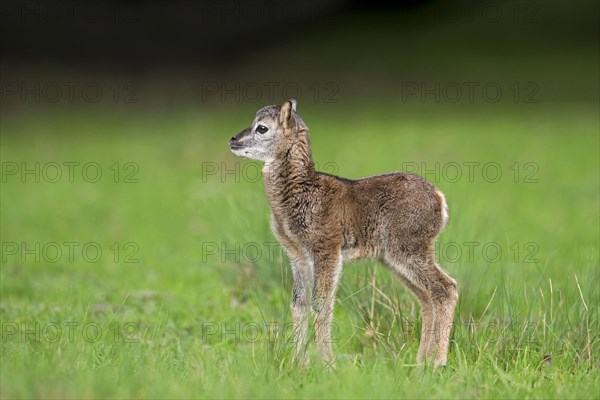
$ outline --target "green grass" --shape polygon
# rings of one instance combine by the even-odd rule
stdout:
[[[250,121],[253,109],[226,110],[130,115],[114,113],[109,121],[101,111],[38,113],[29,118],[15,117],[2,119],[2,162],[32,163],[97,162],[104,172],[98,183],[86,183],[77,167],[72,184],[65,175],[55,183],[8,175],[1,185],[2,237],[1,297],[2,343],[2,398],[23,397],[264,397],[557,398],[599,398],[600,382],[598,214],[598,110],[581,106],[555,108],[540,105],[527,109],[495,105],[476,109],[438,107],[435,111],[405,106],[338,109],[326,113],[308,104],[302,112],[311,129],[316,163],[346,177],[358,177],[425,163],[430,170],[439,161],[440,171],[426,175],[447,194],[452,222],[440,239],[440,262],[458,282],[460,294],[447,369],[427,370],[414,365],[420,329],[418,308],[413,297],[378,264],[364,262],[346,266],[338,294],[334,343],[339,368],[328,375],[316,361],[304,371],[291,364],[289,301],[291,279],[287,264],[269,230],[269,213],[261,181],[253,182],[258,163],[235,158],[227,149],[226,140]],[[471,183],[464,162],[498,163],[503,175],[496,184],[476,166]],[[85,243],[97,243],[103,255],[96,263],[85,259],[80,250]],[[32,248],[40,242],[40,258],[9,251],[10,242]],[[136,183],[123,183],[126,162],[137,164]],[[455,180],[453,171],[441,169],[449,163],[463,165],[463,175]],[[55,263],[53,249],[48,243],[57,243],[64,253]],[[79,243],[70,261],[64,242]],[[116,184],[111,166],[118,161],[121,174]],[[220,176],[223,165],[240,173]],[[207,174],[207,163],[219,167],[216,175]],[[115,260],[114,243],[121,249]],[[515,180],[515,162],[521,174]]]

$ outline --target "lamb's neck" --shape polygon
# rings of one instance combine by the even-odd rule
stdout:
[[[263,178],[267,195],[272,206],[277,205],[282,205],[291,201],[298,201],[301,197],[305,197],[310,194],[315,182],[316,174],[309,146],[294,144],[290,148],[280,152],[274,160],[267,162],[263,168]]]

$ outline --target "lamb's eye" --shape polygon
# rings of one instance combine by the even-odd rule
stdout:
[[[257,132],[261,134],[263,134],[267,132],[268,130],[268,128],[262,125],[258,125],[256,129]]]

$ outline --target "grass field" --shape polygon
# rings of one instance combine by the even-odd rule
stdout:
[[[460,295],[447,368],[435,370],[415,366],[420,328],[418,307],[414,298],[377,263],[350,264],[344,270],[335,313],[334,346],[339,368],[326,375],[316,361],[305,371],[291,366],[290,291],[291,278],[288,265],[269,229],[269,210],[257,172],[260,164],[236,158],[228,151],[227,139],[248,125],[258,104],[225,109],[148,113],[103,112],[93,108],[8,116],[2,120],[2,162],[1,221],[2,251],[0,316],[2,321],[1,397],[152,397],[187,398],[191,397],[472,398],[600,398],[599,259],[599,148],[597,108],[583,104],[512,106],[493,105],[425,108],[386,104],[332,106],[325,112],[314,104],[298,105],[311,130],[315,162],[322,169],[351,178],[401,169],[415,169],[446,192],[452,221],[439,240],[439,262],[458,282]],[[22,175],[23,168],[37,168],[40,172]]]

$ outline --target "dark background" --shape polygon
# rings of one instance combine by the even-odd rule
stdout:
[[[243,82],[292,81],[304,86],[336,81],[336,99],[350,102],[382,95],[396,97],[401,93],[400,81],[479,81],[483,79],[511,82],[535,81],[542,88],[544,101],[595,101],[598,97],[598,77],[594,70],[598,64],[598,2],[592,1],[408,1],[394,6],[377,1],[230,1],[129,1],[125,2],[109,1],[3,1],[1,30],[2,78],[4,82],[17,82],[105,80],[134,81],[139,87],[140,103],[147,105],[177,103],[213,103],[217,96],[202,94],[205,82]],[[10,94],[3,85],[5,111],[12,110],[15,103],[32,103]],[[284,94],[277,90],[274,95],[252,96],[252,102],[280,101]],[[217,103],[228,103],[226,96]],[[232,97],[238,104],[242,99]]]

